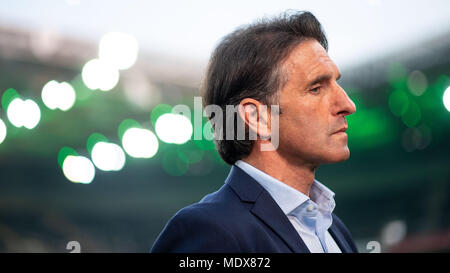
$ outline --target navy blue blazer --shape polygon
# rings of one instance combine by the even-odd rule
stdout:
[[[225,184],[217,191],[206,196],[199,202],[182,209],[171,218],[153,245],[151,252],[157,253],[161,252],[190,253],[208,253],[212,252],[231,253],[308,253],[309,250],[285,214],[266,190],[256,181],[240,168],[233,166]],[[333,214],[333,224],[328,230],[343,253],[358,252],[356,247],[349,231],[338,217]]]

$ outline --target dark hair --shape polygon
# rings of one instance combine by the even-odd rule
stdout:
[[[275,18],[260,20],[252,24],[241,27],[223,38],[212,54],[203,84],[203,97],[205,106],[214,104],[221,107],[225,116],[225,105],[238,105],[243,98],[253,98],[264,104],[278,104],[277,90],[282,89],[289,76],[283,71],[282,64],[296,46],[306,39],[315,39],[328,51],[328,46],[326,37],[318,20],[309,12],[289,12]],[[218,151],[223,160],[231,165],[240,159],[250,154],[254,140],[238,140],[235,136],[234,140],[225,140],[225,130],[218,130],[214,127],[215,133],[220,132],[223,136],[222,140],[215,139]],[[234,115],[235,122],[239,115]],[[226,128],[224,124],[222,128]]]

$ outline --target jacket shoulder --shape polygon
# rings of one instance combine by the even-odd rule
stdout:
[[[228,203],[223,200],[225,195],[229,194],[226,189],[221,188],[220,190],[207,196],[197,203],[188,206],[180,210],[172,217],[156,240],[152,248],[151,252],[239,252],[240,248],[238,242],[233,235],[227,226],[227,211],[234,211],[229,207],[234,205],[231,199]]]

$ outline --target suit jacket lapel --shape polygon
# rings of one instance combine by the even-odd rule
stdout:
[[[348,244],[344,236],[335,223],[335,221],[333,218],[333,223],[329,229],[329,231],[335,241],[343,253],[351,253],[353,252],[351,248]]]
[[[264,190],[259,197],[251,210],[252,213],[258,217],[270,227],[274,232],[278,234],[294,253],[309,253],[309,250],[287,217],[273,199],[268,192]]]
[[[289,248],[294,252],[299,252],[308,253],[309,250],[297,232],[281,209],[267,191],[256,181],[246,173],[237,167],[233,166],[228,177],[226,182],[235,192],[243,202],[250,202],[254,204],[250,211],[271,228],[275,233],[279,235]]]

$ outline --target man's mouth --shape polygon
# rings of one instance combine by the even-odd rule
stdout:
[[[344,133],[345,133],[345,132],[348,128],[348,126],[344,126],[346,127],[343,127],[332,134]]]

